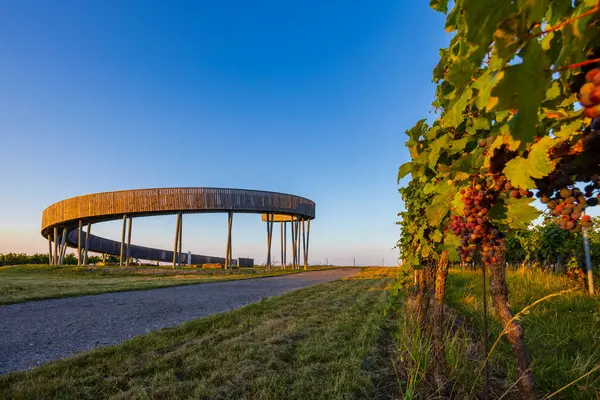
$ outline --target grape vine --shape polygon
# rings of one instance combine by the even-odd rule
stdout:
[[[447,0],[431,0],[431,7],[446,14],[446,30],[454,33],[448,47],[440,50],[440,59],[432,74],[437,93],[433,105],[437,111],[433,123],[422,120],[407,132],[411,160],[399,168],[398,181],[410,174],[411,181],[400,191],[406,207],[401,220],[402,236],[399,244],[405,264],[420,272],[435,267],[446,252],[450,261],[479,262],[490,267],[490,287],[495,309],[502,322],[511,320],[504,274],[505,232],[527,228],[543,211],[533,205],[537,198],[548,207],[547,216],[554,218],[559,228],[576,232],[593,224],[584,208],[597,205],[600,186],[600,5],[597,0],[556,1],[546,0],[534,1],[456,0],[449,11]],[[524,398],[533,398],[533,379],[520,325],[514,320],[507,337],[511,343],[517,364],[518,386]],[[425,284],[435,287],[431,280]]]

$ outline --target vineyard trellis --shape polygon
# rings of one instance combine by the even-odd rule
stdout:
[[[459,261],[474,262],[488,268],[492,305],[501,323],[507,326],[504,333],[511,346],[515,360],[517,385],[523,398],[535,398],[534,379],[521,325],[514,318],[510,307],[505,275],[506,261],[506,233],[526,228],[543,212],[532,205],[535,195],[548,207],[547,215],[562,229],[577,233],[591,226],[592,221],[584,212],[586,207],[598,204],[600,183],[600,3],[596,0],[456,0],[449,5],[449,0],[431,0],[431,7],[446,14],[446,30],[454,33],[448,47],[440,50],[440,59],[432,74],[436,86],[434,121],[419,120],[407,133],[411,160],[399,168],[398,181],[410,174],[411,180],[400,190],[406,209],[400,213],[402,235],[398,244],[406,264],[415,270],[416,289],[412,304],[421,323],[431,323],[436,361],[434,373],[440,392],[444,393],[445,374],[443,336],[443,301],[449,262]]]

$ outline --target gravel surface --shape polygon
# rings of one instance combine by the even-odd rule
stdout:
[[[36,301],[18,304],[0,306],[0,373],[32,368],[46,362],[65,357],[100,346],[116,344],[135,336],[145,334],[151,331],[180,324],[189,320],[230,310],[273,296],[301,288],[350,276],[357,273],[359,269],[333,269],[322,271],[314,271],[277,277],[208,283],[147,290],[111,293],[70,298]]]

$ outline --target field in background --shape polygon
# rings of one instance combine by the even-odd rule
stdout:
[[[314,286],[264,300],[239,309],[189,322],[175,328],[166,329],[132,339],[120,345],[94,350],[62,361],[53,362],[26,372],[18,372],[0,377],[0,398],[180,398],[185,397],[223,399],[229,398],[264,399],[302,399],[381,398],[383,388],[378,385],[381,375],[394,375],[389,358],[379,353],[379,343],[386,320],[384,310],[387,299],[387,287],[399,269],[366,268],[354,277]]]
[[[0,267],[0,304],[8,304],[41,299],[68,297],[109,292],[158,288],[162,287],[240,279],[245,279],[274,276],[303,272],[304,270],[281,269],[276,267],[269,272],[262,267],[233,269],[234,270],[182,268],[173,269],[169,267],[127,267],[109,266],[105,267],[85,266],[20,265]],[[308,270],[319,270],[333,268],[320,266],[311,266]]]

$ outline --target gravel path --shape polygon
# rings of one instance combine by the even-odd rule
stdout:
[[[0,373],[32,368],[46,362],[65,357],[100,346],[115,344],[137,335],[142,335],[154,330],[177,325],[189,320],[230,310],[289,291],[357,274],[358,269],[333,269],[322,271],[314,271],[277,277],[208,283],[138,291],[120,292],[70,298],[36,301],[18,304],[0,306]]]

